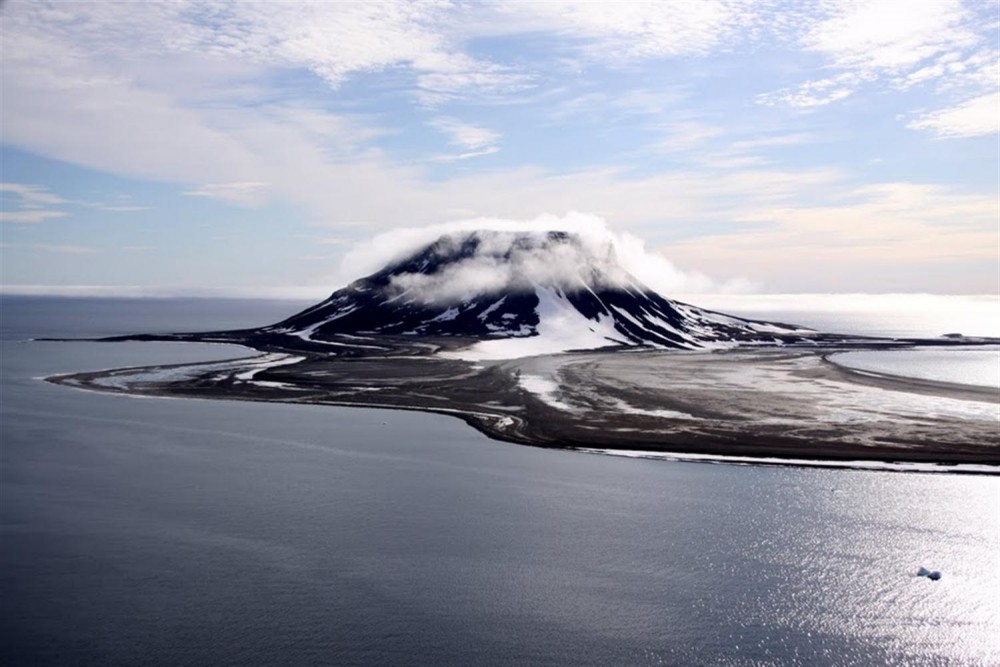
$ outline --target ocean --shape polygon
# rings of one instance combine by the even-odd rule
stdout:
[[[1000,651],[1000,477],[767,467],[631,459],[531,448],[490,441],[455,418],[410,412],[220,401],[151,399],[92,393],[44,383],[37,378],[61,372],[246,356],[238,346],[160,343],[41,342],[31,338],[236,328],[275,322],[304,305],[280,301],[2,298],[0,308],[0,663],[15,665],[228,665],[393,664],[688,665],[999,664]],[[920,566],[943,573],[939,582],[916,576]],[[872,314],[860,333],[890,326]],[[861,322],[865,316],[845,311],[841,321]]]
[[[735,295],[691,296],[696,302],[744,317],[799,324],[820,331],[859,335],[905,338],[935,338],[948,334],[1000,338],[1000,297],[991,295],[971,296],[948,296],[917,294],[894,295]],[[995,388],[1000,392],[1000,346],[960,350],[931,347],[894,351],[860,351],[832,355],[831,360],[838,364],[871,372]]]

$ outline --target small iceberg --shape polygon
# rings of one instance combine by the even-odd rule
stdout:
[[[925,568],[926,567],[921,566],[918,570],[917,575],[919,577],[927,577],[928,579],[936,581],[940,579],[942,575],[940,571],[932,571]]]

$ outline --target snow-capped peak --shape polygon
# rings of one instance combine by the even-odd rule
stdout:
[[[638,282],[617,260],[613,249],[567,232],[555,231],[544,233],[510,232],[473,232],[444,236],[421,250],[332,294],[326,301],[265,330],[270,333],[287,334],[315,342],[333,341],[346,335],[452,337],[472,340],[465,356],[498,358],[615,346],[651,345],[656,347],[688,349],[766,340],[773,343],[775,336],[796,336],[803,332],[795,327],[739,319],[671,301]]]

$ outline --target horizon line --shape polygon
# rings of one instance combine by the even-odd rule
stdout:
[[[197,298],[265,299],[294,301],[324,298],[344,286],[325,288],[301,286],[280,286],[249,288],[231,287],[144,286],[98,285],[0,285],[0,296],[91,298],[147,298],[152,299]],[[681,300],[686,297],[701,297],[734,299],[755,298],[808,297],[951,297],[1000,298],[1000,293],[940,293],[921,291],[860,292],[856,291],[838,292],[820,291],[786,292],[729,292],[708,291],[704,292],[678,292],[664,297]]]

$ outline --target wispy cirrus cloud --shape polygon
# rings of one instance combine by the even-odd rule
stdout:
[[[75,245],[67,244],[35,244],[30,247],[48,252],[63,254],[94,254],[102,252],[101,248],[90,246]]]
[[[604,3],[575,0],[563,2],[523,2],[503,3],[500,11],[519,24],[574,37],[579,40],[583,52],[597,58],[629,60],[703,54],[724,45],[752,15],[751,7],[742,3],[711,0],[692,2],[685,0],[666,0],[661,2],[619,3]]]
[[[418,87],[426,93],[447,96],[463,91],[507,90],[525,85],[525,76],[502,65],[468,55],[455,38],[458,6],[431,0],[369,2],[238,4],[197,0],[186,3],[154,3],[131,6],[126,13],[106,3],[86,2],[48,6],[21,6],[9,22],[17,34],[26,27],[45,28],[36,36],[84,44],[97,55],[115,61],[126,60],[133,54],[203,54],[218,59],[241,60],[256,66],[307,69],[336,89],[352,75],[403,67],[413,72]]]
[[[863,82],[873,80],[874,76],[868,73],[851,71],[828,77],[807,81],[794,88],[758,95],[756,99],[759,103],[772,106],[783,105],[806,109],[824,106],[846,98],[852,95]]]
[[[28,210],[8,211],[6,210],[0,211],[0,222],[19,223],[24,223],[29,224],[40,223],[50,219],[55,219],[65,217],[69,214],[64,211],[49,210],[41,209],[26,209]]]
[[[454,162],[471,158],[486,156],[499,152],[500,148],[496,146],[491,146],[482,149],[457,153],[443,154],[436,154],[427,159],[428,162],[434,162],[443,163]]]
[[[51,192],[43,186],[29,184],[4,182],[0,184],[0,193],[11,193],[19,198],[21,206],[28,208],[40,206],[66,204],[67,200]]]
[[[264,193],[270,186],[268,182],[252,181],[241,181],[225,183],[207,183],[195,188],[183,191],[184,196],[213,198],[244,206],[252,206],[261,202],[265,197]]]
[[[965,138],[969,137],[995,135],[1000,131],[1000,93],[992,93],[968,100],[953,107],[927,113],[908,123],[907,127],[918,130],[927,130],[942,138]]]
[[[41,185],[5,182],[0,184],[0,222],[30,224],[40,223],[46,220],[64,217],[68,215],[67,211],[49,208],[70,203]]]
[[[460,160],[492,154],[500,150],[498,143],[501,137],[500,133],[487,128],[463,122],[451,117],[439,117],[432,120],[427,124],[448,137],[448,143],[452,146],[461,150],[457,153],[434,155],[430,161],[444,162]]]
[[[882,72],[892,75],[908,72],[933,58],[978,45],[981,39],[966,24],[973,18],[959,0],[937,0],[901,4],[892,0],[857,0],[838,4],[832,14],[809,30],[801,40],[807,49],[824,55],[830,59],[832,66],[840,69]]]
[[[104,211],[117,212],[133,212],[149,210],[150,206],[138,205],[112,204],[100,203],[96,203],[91,206]]]
[[[501,137],[500,133],[487,128],[463,122],[451,117],[440,117],[430,121],[429,125],[448,136],[450,145],[469,150],[479,150],[495,146]]]
[[[906,3],[889,0],[857,0],[833,5],[824,18],[799,35],[798,42],[805,51],[822,56],[832,74],[806,81],[796,86],[758,95],[758,102],[769,105],[786,105],[802,108],[814,108],[828,105],[854,95],[861,87],[881,82],[890,88],[904,89],[917,85],[935,84],[946,90],[963,84],[979,91],[995,88],[997,52],[983,37],[997,17],[986,18],[971,10],[959,0],[934,0]]]
[[[67,244],[44,244],[40,243],[30,244],[2,243],[0,248],[20,249],[23,248],[61,254],[93,254],[103,252],[102,248],[90,246]]]
[[[686,119],[675,122],[661,125],[662,135],[651,144],[650,148],[658,152],[669,154],[681,153],[701,147],[708,141],[724,134],[724,129],[718,126],[695,120]]]
[[[977,281],[987,285],[996,276],[996,233],[997,203],[993,197],[939,186],[889,182],[855,187],[834,188],[828,201],[808,205],[747,207],[740,216],[745,228],[671,242],[662,249],[686,268],[689,257],[698,257],[699,266],[716,275],[724,275],[728,267],[738,267],[771,287],[782,284],[789,274],[800,276],[797,291],[823,290],[832,277],[839,290],[886,291],[900,290],[916,269],[935,279],[937,292],[964,293]],[[876,283],[865,267],[878,265]],[[775,262],[777,248],[784,258]],[[954,271],[955,266],[965,266],[967,271]]]
[[[109,201],[95,200],[67,199],[52,192],[43,185],[3,182],[0,186],[0,222],[21,223],[33,224],[69,216],[70,212],[62,209],[73,207],[85,207],[114,212],[131,212],[148,210],[148,206],[133,204],[128,196],[119,196]],[[59,209],[51,208],[58,205]]]

